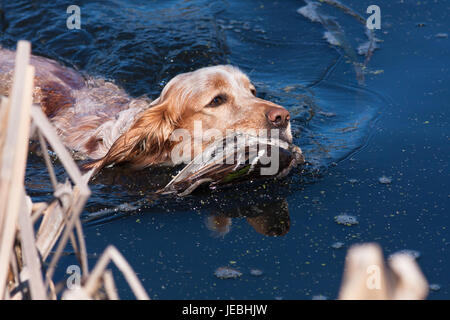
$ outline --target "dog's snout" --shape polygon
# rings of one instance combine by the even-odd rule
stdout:
[[[271,108],[267,110],[266,115],[267,118],[270,123],[271,124],[276,127],[286,127],[290,119],[290,115],[288,111],[285,108],[281,107],[269,107]]]

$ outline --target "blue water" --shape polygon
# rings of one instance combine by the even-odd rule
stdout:
[[[322,5],[324,11],[338,22],[347,40],[347,47],[333,46],[323,38],[326,27],[299,14],[296,10],[306,4],[302,1],[123,1],[78,1],[82,16],[82,30],[66,30],[67,1],[20,1],[2,3],[0,45],[13,48],[18,39],[31,40],[34,54],[46,56],[78,69],[82,74],[111,80],[122,86],[133,96],[147,95],[155,99],[166,82],[177,74],[209,65],[228,63],[236,65],[249,74],[262,97],[281,104],[291,111],[295,143],[301,147],[309,164],[295,170],[284,180],[242,185],[217,191],[202,191],[184,199],[147,197],[161,176],[151,172],[144,174],[139,182],[127,180],[123,173],[114,171],[94,182],[91,187],[93,194],[83,215],[87,246],[91,265],[108,244],[114,244],[124,255],[138,274],[151,298],[160,299],[248,299],[310,299],[317,294],[336,299],[341,279],[346,249],[356,242],[379,242],[386,255],[404,249],[418,250],[421,255],[418,262],[429,282],[439,284],[442,289],[430,292],[429,299],[450,299],[449,252],[449,163],[450,40],[439,33],[449,33],[450,2],[377,0],[382,16],[382,27],[375,36],[382,40],[364,70],[363,80],[357,76],[354,66],[364,62],[364,56],[348,54],[367,39],[362,24],[335,8]],[[27,168],[27,191],[36,200],[49,200],[51,189],[42,158],[32,155]],[[222,266],[234,267],[244,273],[239,279],[225,280],[216,278],[213,271]],[[232,221],[227,233],[211,230],[208,223],[215,216]],[[333,218],[340,214],[354,215],[360,223],[350,227],[337,224]],[[366,17],[367,1],[345,0],[345,4]],[[119,274],[115,272],[121,298],[134,297]],[[66,266],[77,261],[69,256],[61,261],[57,276],[63,281]],[[250,269],[261,269],[264,275],[257,277],[250,275]],[[379,182],[381,176],[393,178],[388,186]],[[340,250],[330,247],[337,240],[345,244]],[[123,205],[141,203],[137,209]]]

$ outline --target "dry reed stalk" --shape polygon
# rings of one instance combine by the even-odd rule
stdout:
[[[75,188],[74,191],[74,197],[68,212],[72,212],[68,218],[68,220],[65,220],[65,226],[62,235],[58,240],[57,248],[51,259],[49,266],[46,273],[46,277],[45,284],[47,288],[52,278],[58,262],[60,258],[63,251],[67,244],[67,242],[72,234],[73,230],[81,212],[84,207],[87,197],[80,195],[79,189]],[[82,261],[82,266],[87,267],[87,256],[81,256],[79,252],[76,254],[81,257]],[[84,242],[84,236],[79,239],[80,242]],[[82,271],[86,272],[86,268]]]
[[[107,266],[112,260],[118,268],[123,274],[130,287],[138,300],[148,300],[149,298],[133,270],[126,260],[114,246],[108,246],[100,258],[97,263],[86,282],[84,288],[85,292],[90,295],[93,295],[98,288],[100,283],[100,279],[104,273]]]
[[[8,98],[4,97],[1,97],[0,104],[0,128],[7,128],[9,109],[9,105]],[[6,137],[6,130],[0,130],[0,159],[2,159],[3,149],[4,144]],[[2,216],[0,216],[0,227],[2,224],[2,219],[1,221]]]
[[[0,299],[57,299],[57,291],[52,279],[57,264],[69,239],[82,268],[82,283],[87,282],[89,290],[65,290],[69,296],[89,299],[103,297],[94,288],[104,287],[107,298],[118,299],[117,292],[111,272],[104,269],[111,259],[123,273],[137,297],[141,299],[149,298],[130,266],[115,248],[110,246],[106,249],[93,273],[89,273],[86,247],[80,217],[85,204],[90,195],[90,190],[87,184],[91,173],[83,176],[69,153],[61,142],[56,132],[39,106],[32,106],[32,99],[34,68],[28,64],[31,50],[30,44],[25,41],[19,41],[17,50],[12,90],[9,99],[1,98],[0,122]],[[50,203],[32,203],[30,198],[25,194],[24,179],[29,139],[30,135],[38,137],[56,199]],[[64,167],[72,183],[67,180],[65,183],[58,182],[52,163],[48,154],[47,141]],[[56,243],[57,247],[51,258],[44,282],[41,261],[46,261]],[[35,223],[40,223],[35,237]]]
[[[24,193],[22,193],[22,203],[26,203],[27,205],[22,206],[19,216],[19,222],[21,246],[23,249],[23,259],[24,265],[21,274],[26,270],[28,277],[31,298],[41,300],[46,299],[45,289],[41,271],[41,265],[37,249],[36,249],[33,225],[31,219],[31,199],[26,199]]]
[[[48,204],[45,202],[39,202],[37,203],[33,203],[32,206],[32,213],[31,211],[32,217],[32,221],[33,225],[35,224],[37,220],[41,217],[44,212],[48,207]]]
[[[350,248],[347,254],[343,279],[339,295],[339,300],[384,300],[425,299],[428,292],[428,284],[419,267],[414,258],[407,254],[394,254],[388,261],[387,266],[384,262],[384,259],[381,248],[377,244],[371,243],[366,244],[355,245]]]
[[[33,87],[34,69],[28,65],[30,57],[31,47],[29,42],[20,41],[17,47],[17,51],[15,68],[9,108],[13,112],[8,112],[8,123],[6,135],[2,153],[2,164],[0,174],[0,213],[2,225],[0,225],[0,261],[10,261],[10,257],[14,241],[22,194],[24,187],[23,183],[24,179],[28,147],[28,141],[30,122],[30,108],[32,101],[32,97],[31,88]],[[5,296],[6,279],[9,268],[9,263],[0,264],[0,297]]]
[[[54,271],[68,240],[70,239],[74,248],[78,247],[75,241],[74,228],[78,237],[79,247],[81,251],[76,250],[77,257],[80,259],[84,275],[88,273],[88,268],[86,248],[80,222],[79,217],[86,202],[90,195],[90,191],[87,185],[88,179],[81,174],[76,164],[64,146],[59,139],[54,129],[44,114],[39,106],[32,106],[31,112],[33,120],[39,132],[39,137],[44,157],[49,173],[52,185],[56,186],[55,190],[55,194],[58,198],[65,197],[66,201],[55,202],[54,209],[50,214],[45,216],[38,232],[38,245],[41,249],[42,256],[46,258],[59,238],[58,246],[55,253],[52,258],[46,274],[46,279],[45,284],[47,288],[53,275]],[[47,145],[44,138],[45,137],[63,165],[75,186],[73,190],[67,182],[64,184],[58,183],[50,160],[48,156]]]
[[[48,205],[48,206],[45,210],[43,216],[37,235],[36,245],[40,253],[43,260],[45,261],[50,253],[64,227],[63,223],[64,219],[63,213],[57,199]]]
[[[111,270],[106,270],[103,275],[103,279],[105,290],[108,296],[109,300],[119,300],[119,295],[118,297],[117,291],[114,280]]]

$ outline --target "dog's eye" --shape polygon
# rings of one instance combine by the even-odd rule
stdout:
[[[255,88],[251,88],[253,89],[250,89],[251,93],[255,96],[256,96],[257,92]]]
[[[224,95],[217,95],[217,96],[213,98],[209,104],[208,103],[207,107],[216,107],[222,104],[226,101],[226,96]]]

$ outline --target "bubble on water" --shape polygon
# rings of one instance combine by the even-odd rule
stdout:
[[[337,215],[339,216],[335,216],[335,222],[339,224],[343,224],[348,226],[355,225],[359,223],[357,219],[357,217],[349,215]]]
[[[252,269],[251,268],[250,273],[253,276],[257,276],[255,277],[261,276],[263,275],[263,271],[259,269]]]
[[[121,204],[116,207],[118,209],[116,210],[127,211],[133,211],[139,208],[138,206],[133,205],[129,203],[123,203]]]
[[[221,279],[235,279],[241,276],[242,276],[242,272],[239,271],[235,269],[227,267],[220,267],[216,269],[214,273],[215,276]]]
[[[85,221],[88,221],[101,218],[106,217],[111,214],[117,214],[123,212],[129,212],[134,211],[140,208],[140,205],[135,205],[128,203],[123,203],[111,208],[104,208],[97,211],[93,212],[87,214],[87,220]]]
[[[358,180],[353,178],[351,179],[349,179],[348,182],[352,184],[354,184],[358,182]]]
[[[429,287],[430,290],[435,291],[439,291],[441,288],[442,287],[438,284],[437,284],[433,283],[435,284],[430,284]]]
[[[388,177],[383,175],[384,176],[382,176],[378,179],[380,183],[385,184],[390,184],[392,182],[392,178]]]
[[[344,243],[343,242],[339,242],[339,241],[334,243],[330,246],[334,249],[339,249],[344,247]]]
[[[434,36],[437,38],[448,38],[448,34],[446,33],[438,33]]]
[[[325,300],[329,299],[325,296],[320,294],[318,295],[316,295],[312,297],[312,300]]]
[[[404,249],[399,251],[398,251],[390,255],[389,258],[391,258],[395,255],[400,254],[405,254],[410,256],[415,259],[418,259],[421,255],[420,251],[408,249]]]

